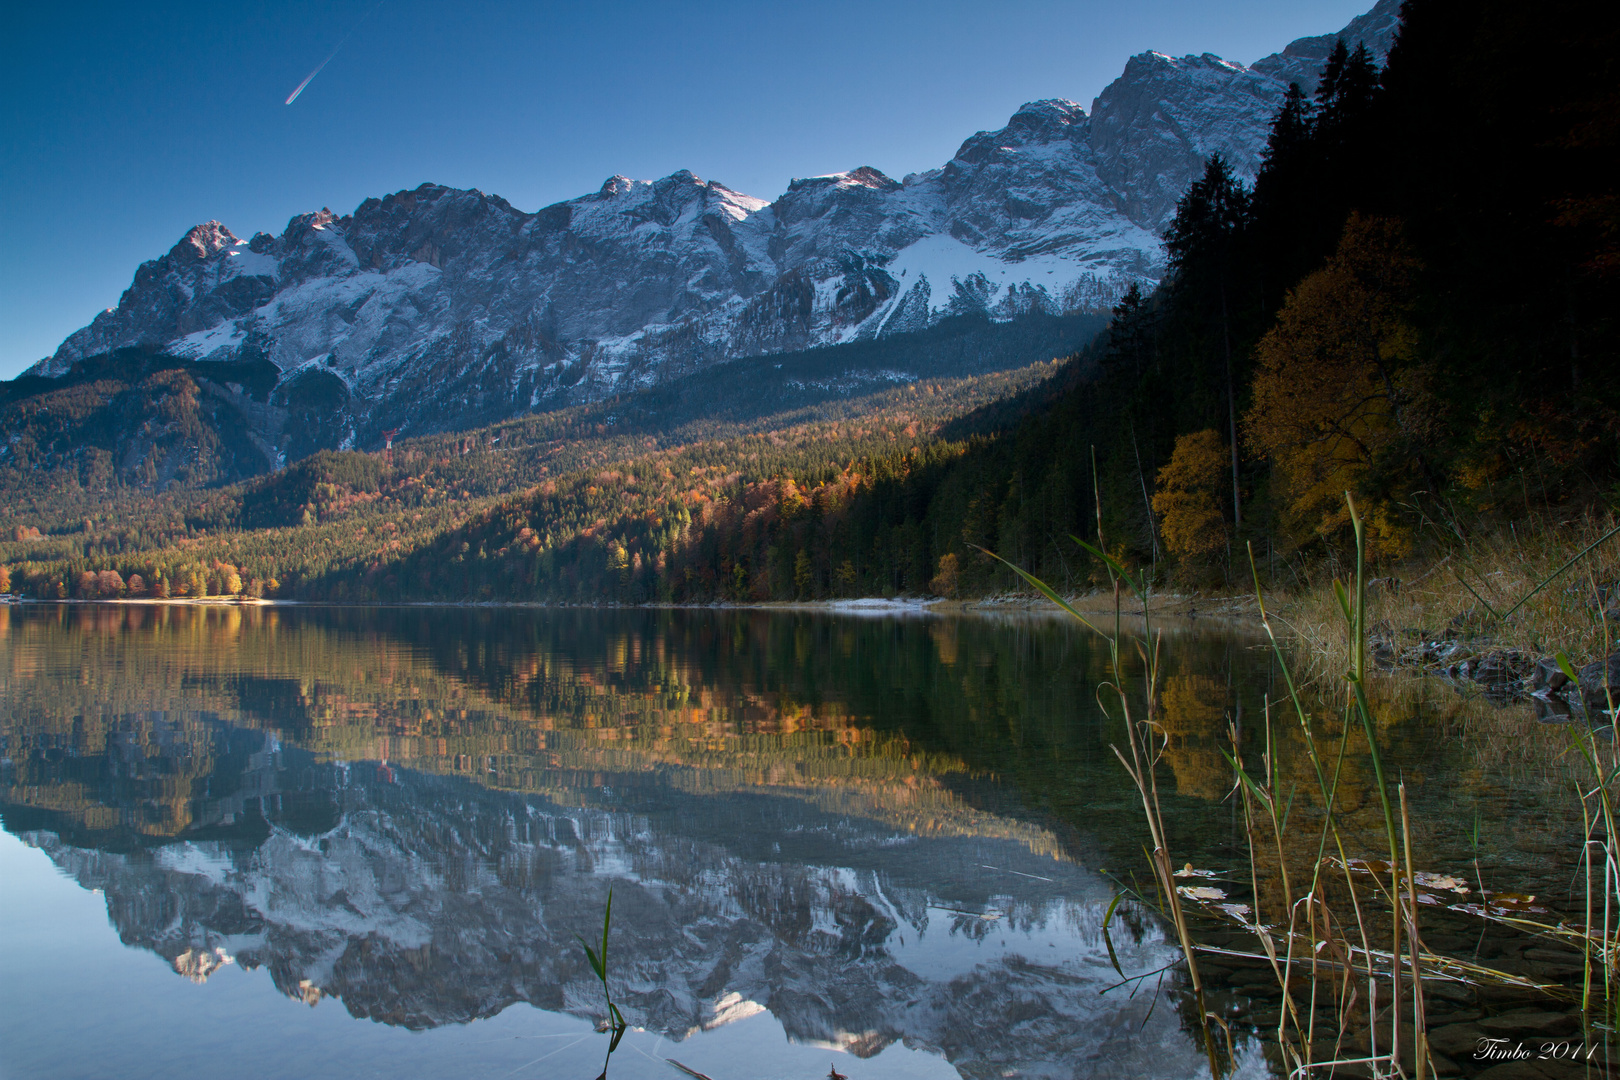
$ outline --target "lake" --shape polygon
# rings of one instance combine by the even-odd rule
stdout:
[[[732,610],[16,605],[0,607],[0,1072],[11,1078],[118,1076],[571,1077],[750,1078],[1207,1076],[1175,942],[1148,903],[1123,900],[1104,939],[1104,918],[1123,881],[1148,889],[1141,801],[1114,754],[1124,723],[1099,707],[1098,684],[1111,676],[1107,644],[1073,623],[1037,614],[959,615]],[[1380,705],[1385,765],[1408,783],[1418,862],[1508,889],[1565,894],[1581,831],[1563,725],[1539,723],[1527,705],[1496,709],[1429,680]],[[1279,667],[1254,627],[1200,619],[1165,628],[1161,698],[1167,750],[1158,772],[1176,865],[1245,866],[1243,825],[1225,756],[1231,722],[1251,758],[1265,750],[1267,702],[1284,694]],[[1238,1043],[1238,1075],[1267,1075],[1276,1067],[1259,1036],[1267,992],[1235,962],[1211,976]],[[1345,836],[1374,856],[1384,839],[1360,748],[1346,756]],[[609,1060],[603,993],[579,940],[599,943],[611,888],[607,985],[631,1028]],[[1292,719],[1272,717],[1272,742],[1307,822],[1312,809]],[[1475,953],[1523,958],[1494,930]],[[1483,1011],[1524,1006],[1499,995]]]

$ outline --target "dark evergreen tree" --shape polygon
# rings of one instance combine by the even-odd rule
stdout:
[[[1359,43],[1353,52],[1347,51],[1342,39],[1337,42],[1316,92],[1318,110],[1317,133],[1332,138],[1336,130],[1350,128],[1370,111],[1379,80],[1378,66],[1364,43]]]
[[[1319,79],[1315,94],[1317,102],[1324,105],[1336,97],[1340,80],[1344,74],[1349,58],[1349,53],[1343,39],[1339,39],[1331,52]]]
[[[1262,166],[1257,176],[1251,202],[1251,256],[1256,270],[1256,299],[1261,320],[1281,304],[1284,291],[1325,257],[1322,235],[1333,230],[1320,227],[1314,220],[1322,215],[1319,162],[1314,139],[1314,111],[1311,100],[1297,83],[1290,85],[1270,131]]]
[[[1133,282],[1111,310],[1111,319],[1108,330],[1108,343],[1103,362],[1110,374],[1116,373],[1138,382],[1147,377],[1153,365],[1156,312],[1150,297],[1142,289],[1139,283]]]
[[[1241,290],[1234,277],[1250,212],[1250,194],[1218,153],[1208,160],[1204,174],[1178,203],[1176,215],[1164,238],[1176,291],[1185,298],[1187,311],[1202,313],[1194,321],[1213,322],[1218,334],[1214,344],[1223,363],[1226,423],[1231,449],[1234,525],[1241,530],[1242,516],[1241,483],[1237,433],[1237,381],[1234,369],[1232,310]]]

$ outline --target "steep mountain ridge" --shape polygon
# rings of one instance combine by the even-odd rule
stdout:
[[[450,430],[668,380],[714,363],[914,332],[952,316],[1008,321],[1030,313],[1065,314],[1105,311],[1132,281],[1153,282],[1163,270],[1158,235],[1207,156],[1220,151],[1245,175],[1257,169],[1269,122],[1289,79],[1312,82],[1336,36],[1303,39],[1248,68],[1218,58],[1140,54],[1087,110],[1058,98],[1024,105],[1001,130],[972,135],[945,166],[896,181],[873,167],[795,181],[772,203],[682,171],[653,182],[614,176],[594,193],[527,213],[496,196],[429,184],[363,203],[346,217],[325,210],[295,217],[281,235],[240,239],[216,221],[194,227],[166,256],[142,265],[122,299],[28,373],[58,378],[89,358],[131,347],[193,361],[271,362],[282,375],[272,404],[295,414],[294,400],[313,399],[321,415],[315,430],[287,422],[254,433],[282,461],[320,446],[375,445],[384,429],[417,433]],[[1395,31],[1399,0],[1384,0],[1343,32],[1384,56]]]

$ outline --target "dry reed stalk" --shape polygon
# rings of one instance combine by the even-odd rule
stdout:
[[[1422,950],[1418,927],[1417,902],[1417,880],[1412,865],[1409,814],[1406,796],[1406,787],[1404,780],[1399,786],[1399,802],[1401,813],[1402,843],[1407,883],[1405,916],[1407,920],[1410,966],[1413,983],[1414,1062],[1418,1080],[1425,1080],[1428,1064],[1427,1033],[1420,956]],[[1398,1017],[1392,1013],[1392,1030],[1398,1023]]]
[[[1170,739],[1157,717],[1160,638],[1153,633],[1149,591],[1101,547],[1075,541],[1107,566],[1114,599],[1114,633],[1104,633],[1038,579],[1007,563],[1048,599],[1109,642],[1113,681],[1099,685],[1099,705],[1125,723],[1126,748],[1112,747],[1140,797],[1150,839],[1154,886],[1184,956],[1213,1075],[1223,1075],[1210,1023],[1225,1031],[1229,1065],[1233,1046],[1229,1027],[1207,1009],[1196,953],[1241,956],[1270,965],[1281,995],[1275,1038],[1290,1075],[1304,1079],[1327,1067],[1353,1064],[1369,1068],[1375,1076],[1407,1076],[1401,1060],[1409,1056],[1418,1080],[1431,1072],[1425,983],[1441,980],[1559,995],[1563,988],[1471,962],[1432,953],[1424,946],[1418,910],[1419,889],[1405,781],[1392,785],[1385,776],[1369,682],[1368,646],[1373,618],[1438,611],[1466,593],[1487,609],[1500,631],[1534,635],[1569,630],[1570,591],[1547,588],[1560,574],[1620,531],[1611,521],[1589,522],[1582,550],[1572,559],[1543,540],[1538,558],[1526,554],[1516,533],[1511,554],[1517,575],[1508,581],[1506,551],[1476,539],[1458,559],[1476,583],[1456,572],[1455,588],[1433,573],[1429,589],[1385,593],[1376,604],[1369,597],[1363,523],[1347,495],[1357,554],[1353,580],[1333,585],[1342,644],[1326,647],[1326,625],[1296,602],[1294,634],[1314,639],[1314,675],[1336,663],[1346,685],[1337,755],[1325,755],[1261,591],[1251,550],[1251,567],[1261,619],[1280,669],[1321,798],[1322,818],[1314,859],[1295,851],[1288,825],[1294,793],[1284,806],[1271,700],[1267,697],[1261,777],[1252,776],[1244,763],[1239,727],[1229,721],[1235,788],[1241,799],[1254,906],[1220,905],[1192,891],[1207,916],[1240,924],[1258,943],[1255,953],[1198,945],[1174,870],[1156,773]],[[1538,922],[1489,898],[1480,877],[1481,905],[1450,905],[1547,938],[1578,944],[1586,960],[1582,1005],[1590,1012],[1594,965],[1602,964],[1605,1011],[1612,1023],[1620,1001],[1620,841],[1610,789],[1620,774],[1620,755],[1587,730],[1575,743],[1595,783],[1578,788],[1586,831],[1582,850],[1602,851],[1602,928],[1594,926],[1591,860],[1586,860],[1587,918],[1583,927]],[[1385,832],[1388,862],[1360,863],[1350,858],[1339,828],[1339,793],[1352,734],[1361,732]],[[1121,663],[1123,590],[1128,587],[1142,605],[1142,632],[1135,644],[1144,668],[1141,718],[1135,713]],[[1267,926],[1261,910],[1262,863],[1275,857],[1286,919]],[[1337,1030],[1330,1061],[1315,1061],[1320,994],[1331,992]],[[1352,921],[1339,919],[1329,901],[1327,886],[1341,875]],[[1342,1057],[1342,1047],[1364,1016],[1368,1054]],[[1310,988],[1305,1017],[1295,991],[1296,969],[1308,960]],[[1296,898],[1289,865],[1297,859],[1309,867],[1310,888]],[[1515,583],[1526,587],[1518,603],[1486,598]],[[1403,1048],[1401,1017],[1409,1003],[1413,1046]],[[1388,1016],[1388,1047],[1380,1046],[1380,1017]],[[1600,641],[1609,631],[1600,616]]]

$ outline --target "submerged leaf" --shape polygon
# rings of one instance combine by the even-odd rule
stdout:
[[[1515,911],[1537,911],[1544,910],[1534,905],[1537,896],[1509,893],[1502,893],[1489,896],[1487,902],[1491,907]]]

